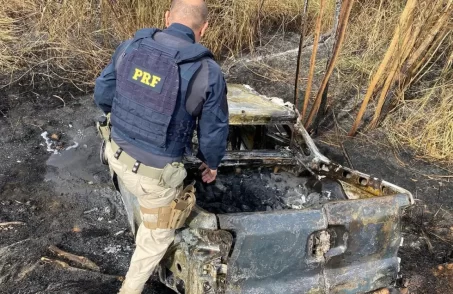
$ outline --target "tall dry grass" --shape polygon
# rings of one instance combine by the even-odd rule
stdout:
[[[237,54],[244,49],[253,50],[262,33],[277,28],[285,30],[299,28],[301,23],[301,16],[304,6],[304,0],[284,0],[280,1],[254,0],[241,1],[237,0],[212,0],[207,1],[210,13],[209,17],[210,27],[203,41],[217,56],[222,53]],[[115,1],[102,0],[102,19],[104,28],[113,27],[119,40],[129,38],[138,28],[154,26],[164,27],[164,12],[168,10],[170,1],[139,0]],[[320,0],[313,0],[308,13],[308,27],[311,31],[320,7]],[[328,18],[323,24],[323,29],[326,30],[332,26],[332,18]],[[336,1],[328,1],[325,10],[332,12]]]
[[[384,107],[392,103],[399,94],[403,93],[409,87],[414,84],[416,77],[437,53],[442,44],[451,31],[450,20],[453,14],[453,0],[408,0],[397,25],[395,28],[392,39],[383,59],[380,63],[379,68],[373,76],[359,111],[349,134],[354,135],[358,128],[364,115],[370,99],[375,95],[377,99],[377,103],[372,121],[369,125],[370,128],[375,128],[381,120],[382,113],[388,111],[389,107]]]
[[[393,109],[386,117],[383,124],[392,144],[399,147],[405,146],[416,151],[420,157],[453,163],[452,117],[451,98],[453,71],[453,17],[451,6],[452,0],[423,0],[411,1],[415,4],[412,16],[408,18],[409,30],[404,31],[404,23],[381,77],[372,89],[370,84],[384,58],[394,36],[408,0],[378,0],[374,1],[356,1],[351,17],[344,48],[337,67],[337,80],[341,80],[341,85],[333,85],[332,89],[337,96],[348,95],[353,102],[347,104],[360,106],[366,94],[367,88],[371,89],[369,105],[364,116],[367,120],[365,125],[370,122],[372,127],[377,126],[380,119],[388,113],[383,113],[383,106],[391,104]],[[363,132],[369,130],[363,128],[359,130]],[[353,111],[352,118],[358,113]]]
[[[47,84],[53,87],[66,83],[71,84],[77,88],[81,89],[92,82],[95,77],[100,71],[111,54],[110,49],[104,46],[104,39],[110,40],[109,32],[100,29],[99,12],[99,6],[93,1],[66,1],[36,0],[0,0],[1,14],[1,19],[9,20],[9,29],[0,31],[0,35],[8,35],[1,40],[2,53],[0,58],[2,67],[2,87],[22,81],[31,85],[40,84]],[[4,56],[11,56],[9,59]]]
[[[453,72],[450,61],[453,49],[453,0],[415,0],[386,2],[381,0],[377,14],[388,13],[390,7],[403,13],[393,13],[391,17],[374,19],[377,29],[369,30],[382,33],[377,38],[372,35],[368,38],[368,45],[372,39],[381,44],[364,51],[363,60],[356,60],[358,68],[365,69],[369,66],[369,77],[365,80],[370,81],[363,103],[350,134],[354,133],[365,113],[367,100],[371,98],[371,104],[368,108],[369,128],[374,128],[386,117],[384,126],[392,143],[396,146],[409,146],[421,157],[444,161],[453,162],[453,115],[451,89],[451,81]],[[353,32],[351,36],[352,40],[358,40],[359,32]],[[387,116],[388,112],[393,106],[394,110]],[[351,54],[343,61],[348,62]]]
[[[52,84],[63,82],[70,83],[81,90],[90,88],[93,84],[94,80],[109,59],[114,49],[121,41],[132,37],[137,29],[145,27],[164,27],[164,12],[169,9],[170,1],[140,0],[124,0],[120,1],[102,0],[58,1],[46,0],[0,0],[0,65],[2,74],[11,77],[2,81],[5,86],[25,77],[34,81],[46,81]],[[211,27],[203,41],[217,56],[237,54],[243,50],[253,50],[263,31],[276,28],[293,29],[300,26],[301,20],[300,13],[303,8],[303,1],[295,0],[270,1],[260,0],[240,1],[236,0],[207,0],[210,11],[209,19]],[[316,14],[318,0],[314,0],[309,13],[308,22],[313,24]],[[325,28],[329,27],[329,20],[324,23]],[[332,9],[334,5],[328,5],[327,9]]]
[[[402,148],[410,147],[420,157],[426,159],[433,159],[446,162],[453,162],[453,77],[450,72],[435,80],[434,84],[426,85],[418,91],[412,94],[415,96],[412,99],[402,102],[401,106],[384,121],[384,126],[388,131],[388,136],[391,142],[396,146]]]

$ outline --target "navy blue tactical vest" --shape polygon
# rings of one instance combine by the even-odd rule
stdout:
[[[138,31],[117,60],[116,69],[117,80],[116,93],[112,108],[111,121],[114,128],[127,136],[126,140],[143,149],[157,155],[173,157],[182,156],[186,147],[191,141],[196,122],[194,118],[186,110],[186,96],[189,84],[195,74],[200,67],[202,58],[212,58],[210,51],[200,44],[193,44],[178,50],[164,46],[154,41],[152,37],[159,30],[155,29],[145,29]]]

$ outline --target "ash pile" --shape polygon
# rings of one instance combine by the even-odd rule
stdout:
[[[311,177],[298,177],[290,173],[283,172],[276,174],[266,171],[248,170],[240,174],[233,173],[229,174],[219,174],[215,183],[209,184],[204,184],[198,181],[196,185],[197,191],[197,205],[210,212],[218,214],[228,213],[249,212],[268,211],[290,209],[303,209],[307,208],[318,207],[327,202],[340,199],[344,199],[344,194],[338,191],[339,183],[330,181],[319,181]]]

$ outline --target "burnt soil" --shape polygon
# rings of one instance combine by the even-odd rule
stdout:
[[[129,230],[125,212],[119,195],[111,186],[107,167],[99,163],[98,150],[100,141],[95,131],[94,120],[100,114],[89,97],[67,102],[65,107],[58,105],[40,105],[34,102],[24,102],[9,111],[6,118],[0,118],[0,157],[3,161],[0,165],[0,222],[21,221],[24,225],[0,226],[0,293],[116,293],[121,284],[117,276],[125,276],[134,247],[133,237]],[[100,273],[82,269],[79,265],[69,262],[71,268],[67,269],[41,261],[42,257],[65,260],[57,257],[48,250],[49,245],[54,245],[65,251],[89,258],[101,268]],[[77,143],[79,147],[56,154],[47,151],[47,146],[41,135],[44,131],[61,136],[60,143],[67,147]],[[143,293],[173,293],[157,283],[153,290],[148,289]]]
[[[100,141],[95,132],[94,121],[101,113],[96,108],[91,97],[72,98],[68,94],[64,104],[58,99],[52,98],[52,91],[40,95],[32,94],[33,89],[13,88],[0,97],[0,223],[19,221],[24,225],[0,226],[0,293],[115,293],[121,284],[117,276],[124,276],[134,249],[133,237],[128,227],[126,215],[119,196],[110,183],[107,167],[98,161],[98,146]],[[453,272],[438,267],[445,262],[453,262],[453,183],[446,177],[452,174],[443,166],[418,160],[409,152],[392,150],[382,132],[378,131],[365,137],[333,141],[328,137],[317,138],[317,144],[326,156],[341,164],[348,165],[338,141],[342,143],[356,169],[387,180],[411,191],[416,199],[416,204],[405,212],[403,225],[404,243],[400,250],[402,282],[409,287],[409,293],[453,293]],[[245,198],[231,202],[227,207],[221,206],[235,189],[255,195],[261,195],[262,189],[279,190],[276,194],[282,197],[297,186],[280,181],[268,171],[230,176],[220,175],[221,185],[205,187],[214,191],[200,204],[207,206],[219,203],[209,209],[224,211],[233,209],[250,210],[286,209],[281,200],[251,202]],[[260,68],[254,62],[253,71],[242,65],[231,66],[228,72],[230,81],[252,84],[259,92],[262,86],[264,94],[275,96],[290,96],[288,81],[272,81],[263,75],[267,67]],[[60,259],[47,249],[51,244],[69,252],[89,258],[101,268],[100,273],[82,269],[79,265],[69,262],[70,268],[64,268],[41,261],[42,257]],[[66,146],[79,145],[75,148],[56,154],[49,152],[41,135],[44,131],[61,135],[60,143]],[[172,293],[152,278],[144,293]],[[277,50],[292,49],[298,38],[291,37],[283,43],[286,47]],[[275,64],[293,65],[293,55],[285,55],[283,64],[273,59]],[[261,174],[267,184],[261,182]]]

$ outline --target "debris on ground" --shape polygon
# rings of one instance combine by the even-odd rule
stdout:
[[[61,137],[61,134],[54,133],[50,135],[50,139],[54,141],[59,141]]]
[[[75,149],[79,147],[79,143],[75,142],[71,145],[66,147],[66,143],[62,141],[62,133],[50,133],[46,131],[42,133],[41,132],[41,137],[45,140],[45,144],[41,144],[41,146],[46,146],[48,152],[52,152],[54,154],[58,154],[60,151],[67,150]]]
[[[439,276],[449,276],[452,280],[453,283],[453,263],[447,263],[445,264],[439,265],[434,271],[434,276],[438,277]]]
[[[12,221],[14,222],[4,222],[0,223],[0,227],[4,226],[8,226],[9,227],[13,225],[25,225],[25,223],[16,221]]]
[[[9,289],[15,289],[15,293],[95,293],[116,293],[121,285],[116,278],[126,273],[133,249],[132,233],[128,230],[126,213],[119,197],[111,186],[108,169],[96,160],[99,140],[92,122],[100,114],[89,97],[69,103],[64,109],[55,109],[49,105],[28,101],[8,109],[8,119],[0,119],[0,133],[13,135],[0,137],[0,156],[3,160],[0,170],[0,221],[27,220],[27,225],[13,226],[7,231],[0,232],[0,293],[13,293]],[[445,279],[451,276],[444,259],[449,256],[453,258],[450,243],[445,242],[449,236],[453,239],[452,221],[447,212],[452,210],[453,184],[445,181],[440,191],[437,178],[435,182],[421,174],[439,174],[443,171],[435,165],[418,161],[403,151],[396,153],[408,166],[400,166],[383,138],[371,135],[344,142],[356,169],[386,179],[413,192],[417,202],[427,206],[432,213],[428,214],[426,209],[418,213],[406,212],[402,228],[405,235],[405,241],[400,251],[402,275],[408,277],[410,293],[453,293],[450,284]],[[224,186],[211,185],[214,197],[217,203],[229,200],[229,192],[238,189],[240,197],[235,203],[227,203],[228,207],[211,208],[221,213],[229,210],[242,211],[270,211],[274,209],[290,209],[287,202],[282,201],[287,192],[272,190],[283,174],[273,175],[267,171],[248,171],[238,167],[238,175],[219,174],[219,182]],[[63,248],[70,248],[79,254],[87,256],[103,269],[100,273],[83,269],[69,270],[37,261],[47,252],[51,243]],[[83,147],[61,155],[48,154],[47,139],[47,135],[39,137],[45,129],[53,130],[60,125],[65,134],[60,139],[76,140]],[[271,96],[292,96],[291,91],[293,87],[257,79],[255,75],[237,70],[238,76],[258,81],[254,87]],[[434,228],[439,228],[441,222],[445,234],[430,227],[424,229],[432,243],[434,254],[428,253],[424,239],[420,235],[419,224],[432,218],[435,222]],[[301,194],[309,198],[304,189],[309,179],[291,176],[299,182],[286,185],[297,201],[304,202]],[[321,138],[318,143],[322,153],[336,162],[346,165],[341,150],[329,145],[323,145]],[[151,286],[144,290],[146,294],[167,294],[171,292],[157,282],[151,282]],[[40,127],[25,124],[20,120],[25,113],[33,113]],[[104,213],[105,206],[110,207],[112,223],[95,221]],[[330,189],[318,189],[314,180],[314,185],[310,184],[307,192],[319,193],[320,199],[330,196],[321,192]],[[198,201],[205,206],[208,202],[209,195],[200,193]],[[254,194],[246,185],[250,183],[259,188]],[[208,190],[210,185],[199,185],[199,191]],[[27,200],[32,195],[33,205],[26,205]],[[279,196],[269,200],[265,195],[273,194]],[[18,121],[16,126],[8,123]],[[441,263],[443,270],[436,268]],[[243,201],[245,206],[237,205]]]
[[[48,247],[50,251],[55,254],[59,257],[61,257],[73,262],[84,268],[95,271],[100,271],[100,270],[99,266],[94,263],[94,262],[83,256],[80,256],[64,251],[53,245],[52,245]]]

